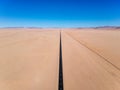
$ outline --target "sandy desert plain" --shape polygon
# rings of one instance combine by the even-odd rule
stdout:
[[[13,28],[3,28],[5,29],[0,29],[0,90],[59,90],[59,71],[60,43],[60,34],[61,32],[62,56],[63,81],[63,84],[64,90],[120,90],[120,29],[51,29],[37,29]]]

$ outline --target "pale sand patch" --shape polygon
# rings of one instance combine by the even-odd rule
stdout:
[[[68,33],[72,37],[92,50],[106,59],[120,69],[120,29],[118,29],[112,30],[114,29],[109,30],[105,30],[99,29],[100,30],[94,29],[82,29],[80,30],[72,30],[66,33]]]
[[[118,54],[120,54],[119,47],[115,44],[119,44],[120,42],[119,43],[120,37],[119,39],[120,34],[118,30],[118,33],[113,31],[108,31],[86,30],[88,31],[80,30],[74,30],[76,31],[70,30],[72,31],[63,31],[62,34],[62,42],[63,60],[63,71],[64,85],[64,89],[67,90],[120,90],[120,73],[119,69],[118,69],[109,63],[107,62],[97,54],[92,51],[85,46],[86,45],[88,45],[91,49],[96,50],[93,48],[95,47],[98,48],[103,49],[104,58],[105,57],[114,57],[110,59],[109,60],[117,66],[118,64],[118,67],[120,63],[120,59]],[[87,43],[82,44],[78,41],[85,42]],[[114,63],[115,61],[114,60],[118,61],[115,63]],[[97,52],[100,54],[102,53]],[[94,47],[91,47],[93,45]],[[111,41],[108,40],[110,39]],[[103,41],[105,40],[106,42]],[[101,46],[98,46],[99,45]],[[115,48],[112,48],[113,47]],[[107,51],[108,50],[110,51]]]
[[[24,29],[20,30],[4,30],[6,31],[0,30],[0,90],[57,90],[58,88],[58,81],[59,55],[59,31],[54,31],[56,30],[51,31],[47,30],[29,30]]]

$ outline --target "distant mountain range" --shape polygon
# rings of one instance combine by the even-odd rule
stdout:
[[[98,26],[98,27],[78,27],[77,29],[84,29],[84,28],[94,28],[94,29],[120,29],[120,26]],[[36,28],[36,29],[42,29],[42,27],[2,27],[2,28],[28,28],[28,29],[35,29]],[[53,28],[57,28],[57,27],[53,27]],[[44,28],[46,28],[44,27]],[[47,28],[48,28],[48,27]],[[58,28],[59,28],[59,27]]]
[[[99,27],[95,27],[95,29],[120,29],[120,26],[101,26]]]

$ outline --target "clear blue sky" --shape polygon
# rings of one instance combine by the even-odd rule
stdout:
[[[119,26],[120,24],[120,0],[0,0],[0,27],[19,27],[23,26],[28,27],[26,26],[48,27],[82,27],[101,26],[108,26],[106,25]]]

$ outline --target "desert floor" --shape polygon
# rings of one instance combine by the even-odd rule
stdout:
[[[21,29],[23,28],[15,29],[9,29],[5,28],[7,29],[0,29],[0,90],[59,90],[59,75],[60,57],[62,58],[63,86],[64,90],[120,90],[120,30],[118,29],[114,30],[114,29],[105,30],[105,29],[52,29]],[[61,47],[60,44],[60,37],[61,39]],[[61,50],[61,54],[63,55],[60,55],[60,48]]]

